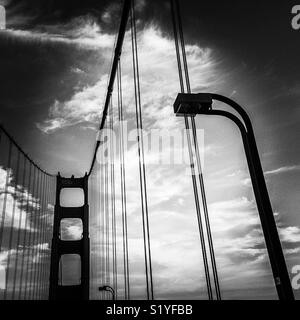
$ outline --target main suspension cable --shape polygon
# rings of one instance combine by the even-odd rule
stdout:
[[[141,99],[140,82],[137,43],[137,32],[136,28],[135,7],[135,1],[133,0],[131,10],[131,33],[132,47],[133,63],[134,79],[135,95],[136,113],[137,135],[138,148],[139,162],[140,185],[142,212],[143,227],[144,245],[145,261],[146,277],[147,295],[147,299],[154,300],[153,287],[152,265],[151,256],[151,247],[150,240],[149,219],[148,209],[147,190],[146,177],[145,160],[144,153],[143,130],[142,118],[141,103]]]
[[[198,144],[196,127],[195,122],[195,118],[191,116],[192,129],[193,135],[193,139],[195,151],[198,170],[199,174],[198,175],[201,192],[206,228],[209,246],[212,267],[215,286],[217,300],[221,300],[220,288],[219,283],[216,263],[213,243],[211,230],[208,212],[205,188],[202,169],[199,149]],[[178,0],[175,0],[176,9],[178,20],[178,25],[181,47],[182,51],[183,63],[184,67],[186,84],[188,93],[191,93],[190,79],[189,76],[187,61],[185,46],[183,31],[182,23],[180,13],[179,3]]]
[[[190,93],[191,89],[188,70],[183,31],[178,0],[171,0],[172,19],[173,23],[176,50],[179,74],[181,88],[182,92],[185,92],[182,69],[184,70],[186,87],[187,92]],[[198,145],[195,121],[194,117],[191,117],[192,129],[196,160],[199,174],[198,174],[202,200],[207,235],[213,274],[214,281],[217,299],[221,299],[216,265],[211,232],[207,206],[203,176]],[[194,159],[193,152],[191,148],[191,139],[188,132],[189,130],[189,122],[187,117],[185,115],[185,121],[188,138],[188,144],[192,170],[192,174],[196,207],[202,251],[204,263],[207,286],[209,299],[213,299],[208,263],[204,233],[198,196],[198,189],[195,174]],[[181,66],[180,47],[181,45],[181,50],[183,67]]]

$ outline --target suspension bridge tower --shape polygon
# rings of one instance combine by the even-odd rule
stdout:
[[[89,218],[88,195],[88,176],[86,175],[82,178],[62,178],[59,173],[57,177],[56,200],[54,215],[54,220],[52,246],[51,256],[50,281],[49,300],[89,300],[89,253],[90,244],[89,235]],[[80,256],[80,284],[74,285],[64,285],[63,280],[63,274],[59,276],[62,256],[71,254]],[[83,228],[82,229],[82,237],[80,240],[70,241],[65,241],[61,239],[61,221],[64,219],[81,219]],[[62,207],[60,201],[60,195],[63,188],[79,188],[83,190],[84,196],[84,205],[81,207]]]

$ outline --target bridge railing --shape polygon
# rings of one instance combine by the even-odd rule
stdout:
[[[49,287],[50,246],[52,233],[55,181],[55,177],[40,168],[20,147],[4,128],[0,125],[0,300],[26,300],[47,299]]]

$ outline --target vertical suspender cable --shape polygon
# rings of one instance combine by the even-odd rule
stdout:
[[[48,231],[49,225],[48,221],[49,213],[48,211],[49,207],[49,180],[52,179],[47,176],[46,179],[46,187],[45,210],[45,231],[44,229],[45,235],[45,242],[44,257],[44,261],[43,280],[43,298],[46,299],[47,299],[47,294],[46,296],[47,288],[47,279],[48,259],[48,248],[49,240],[48,236],[49,232]]]
[[[43,284],[43,278],[42,278],[44,262],[44,254],[45,232],[45,195],[46,179],[46,175],[43,175],[42,195],[41,208],[41,216],[40,214],[41,222],[40,227],[41,231],[40,236],[40,254],[39,252],[40,260],[40,264],[38,278],[39,288],[37,298],[41,299],[42,290]]]
[[[47,295],[49,283],[49,274],[48,274],[50,267],[50,251],[51,231],[48,230],[51,230],[51,210],[50,212],[51,206],[51,179],[53,178],[47,177],[47,204],[46,202],[47,207],[46,211],[47,213],[46,226],[47,226],[46,230],[47,234],[47,255],[46,259],[47,258],[46,262],[47,262],[45,270],[45,276],[44,274],[45,280],[45,290],[44,288],[45,294],[45,298],[47,298]]]
[[[32,243],[32,229],[34,214],[34,200],[36,188],[36,172],[37,170],[35,166],[33,168],[33,176],[32,180],[33,184],[31,196],[29,200],[30,213],[29,222],[29,239],[28,244],[27,261],[26,270],[27,270],[26,274],[25,283],[25,299],[30,299],[30,291],[29,286],[31,289],[31,275],[32,271],[30,268],[30,264],[32,255],[31,253],[32,247],[31,249]]]
[[[42,220],[43,200],[43,190],[44,180],[44,176],[45,175],[41,174],[41,184],[40,189],[39,204],[39,208],[38,221],[37,228],[38,230],[36,250],[37,254],[36,253],[37,264],[36,268],[37,270],[35,278],[36,286],[36,291],[34,299],[37,300],[39,295],[41,282],[40,284],[39,278],[41,265],[41,250],[42,242],[41,244],[42,230],[41,226],[42,224]]]
[[[50,184],[50,182],[51,178],[47,177],[47,183],[46,190],[47,194],[46,201],[46,209],[45,207],[46,213],[46,222],[45,220],[46,227],[46,231],[45,229],[46,235],[46,245],[47,245],[45,253],[45,260],[46,260],[44,272],[44,288],[43,293],[44,299],[47,299],[48,283],[48,276],[49,256],[49,244],[50,240],[49,235],[49,214],[50,194],[49,190]]]
[[[42,195],[43,193],[42,200],[42,211],[41,220],[42,218],[41,225],[41,236],[40,240],[41,244],[40,253],[40,270],[38,280],[40,284],[39,292],[38,297],[40,300],[42,297],[43,280],[44,260],[44,255],[45,235],[45,219],[46,195],[46,189],[45,191],[47,181],[46,180],[47,177],[44,174],[43,188]]]
[[[109,247],[110,243],[109,242],[109,200],[108,194],[109,190],[109,180],[108,153],[106,153],[105,156],[105,240],[105,258],[106,263],[105,270],[106,270],[105,277],[105,283],[109,284],[110,277],[109,272],[110,272],[109,267],[109,258],[110,260]],[[108,295],[105,291],[106,298],[108,298]]]
[[[196,128],[195,123],[195,119],[192,117],[191,119],[194,145],[196,158],[199,174],[198,174],[200,186],[205,220],[207,235],[209,246],[212,267],[215,286],[217,299],[220,300],[221,298],[219,283],[216,264],[214,251],[211,231],[208,213],[207,207],[207,203],[205,191],[204,182],[201,164],[197,138]],[[186,56],[184,39],[183,32],[182,24],[180,14],[180,10],[178,0],[174,0],[173,6],[175,5],[175,10],[177,14],[177,17],[179,33],[180,41],[182,52],[183,65],[185,73],[187,92],[190,93],[191,91],[189,76]]]
[[[33,231],[32,229],[33,237],[31,247],[31,269],[32,269],[30,273],[30,286],[31,290],[29,293],[29,299],[33,300],[33,299],[35,292],[35,284],[34,280],[36,272],[35,263],[35,253],[36,231],[37,221],[38,213],[37,215],[38,203],[39,188],[40,180],[40,172],[37,168],[37,179],[34,197],[35,198],[35,202],[33,211],[34,215],[33,224]]]
[[[43,186],[43,199],[42,220],[42,233],[41,244],[42,242],[41,251],[41,266],[39,278],[40,286],[39,295],[39,299],[42,300],[44,295],[44,284],[45,286],[44,280],[44,276],[46,257],[45,253],[46,247],[45,248],[46,240],[46,225],[47,209],[46,205],[47,201],[47,176],[45,176],[45,178]]]
[[[206,227],[209,246],[211,260],[214,280],[217,300],[221,300],[221,296],[218,276],[213,243],[211,230],[208,212],[206,196],[202,168],[200,158],[200,153],[199,151],[197,137],[195,121],[194,117],[192,117],[191,120],[192,125],[193,139],[199,175],[198,174],[201,191],[202,201],[204,210],[204,214]],[[179,30],[184,67],[186,81],[187,85],[187,89],[188,93],[191,93],[191,89],[189,77],[187,61],[185,47],[183,31],[180,13],[179,3],[178,0],[175,0],[176,8],[178,19]]]
[[[24,168],[22,180],[22,194],[21,201],[19,209],[20,213],[19,218],[18,232],[17,236],[16,251],[16,256],[14,270],[14,281],[13,279],[14,284],[13,287],[12,300],[14,300],[15,296],[15,291],[17,274],[18,270],[19,254],[20,240],[22,224],[23,216],[23,211],[24,211],[23,207],[25,195],[25,185],[26,173],[27,159],[24,155],[23,157],[24,163]]]
[[[36,278],[38,271],[38,236],[40,231],[39,230],[40,210],[40,204],[41,190],[42,174],[38,169],[38,184],[36,200],[36,204],[35,221],[34,225],[35,230],[33,244],[33,263],[34,269],[33,280],[32,278],[34,288],[32,298],[34,301],[37,290],[37,283]]]
[[[33,254],[36,266],[35,264],[34,270],[35,270],[33,281],[34,285],[33,300],[37,298],[36,297],[38,290],[38,283],[37,278],[39,270],[39,253],[40,245],[39,241],[40,231],[41,208],[42,202],[41,204],[42,192],[42,188],[43,174],[40,170],[39,172],[39,181],[38,185],[37,204],[36,203],[37,210],[36,214],[35,227],[36,231],[34,235],[34,252]]]
[[[43,261],[42,265],[42,269],[40,277],[41,284],[40,299],[45,299],[45,285],[46,283],[45,274],[47,263],[47,219],[48,215],[47,215],[48,195],[48,181],[49,179],[46,175],[45,179],[44,190],[44,203],[43,224],[43,244],[42,257]]]
[[[4,195],[2,211],[1,224],[0,231],[1,229],[0,244],[0,252],[2,252],[2,247],[4,238],[4,234],[3,232],[6,216],[7,197],[8,193],[8,186],[11,172],[11,168],[12,148],[12,143],[13,142],[9,141],[9,145],[8,158],[6,168],[6,178],[4,190]]]
[[[60,286],[63,286],[64,284],[63,278],[64,274],[63,269],[63,265],[62,256],[60,256],[59,261],[59,274],[60,282]],[[59,237],[61,240],[62,232],[62,228],[60,223],[59,230]]]
[[[99,197],[100,225],[99,230],[100,236],[99,234],[100,240],[100,261],[101,279],[101,283],[105,284],[105,230],[105,202],[104,204],[105,198],[104,196],[105,192],[105,178],[104,174],[105,174],[103,159],[104,159],[102,152],[100,155],[101,159],[99,169],[99,183],[98,181],[100,188]],[[103,301],[104,298],[104,292],[101,292],[101,297]]]
[[[30,166],[29,173],[29,181],[27,198],[26,209],[26,217],[27,215],[26,222],[26,239],[28,233],[27,245],[24,252],[25,255],[24,264],[26,260],[26,263],[24,269],[25,275],[25,279],[24,298],[26,301],[27,297],[28,288],[29,262],[30,254],[31,232],[31,226],[30,224],[32,216],[32,206],[33,194],[34,186],[35,172],[35,168],[32,163]],[[32,172],[32,167],[33,169],[33,177],[31,176]]]
[[[5,224],[6,214],[7,203],[8,187],[10,179],[11,169],[12,148],[12,143],[10,139],[9,142],[9,147],[7,163],[6,170],[6,177],[4,191],[4,195],[2,211],[1,225],[0,230],[1,230],[0,243],[0,252],[2,252],[3,246],[4,236],[4,232],[3,232]],[[6,295],[7,286],[6,285],[5,294]],[[9,251],[8,254],[10,254]]]
[[[53,210],[52,203],[52,197],[55,193],[53,192],[55,192],[52,188],[52,181],[54,180],[51,176],[48,180],[48,193],[47,214],[47,244],[48,248],[47,253],[47,265],[45,277],[46,279],[45,292],[45,296],[48,300],[49,299],[50,273],[50,269],[51,251],[52,227],[53,229],[52,222],[52,208]]]
[[[51,253],[51,248],[52,250],[51,244],[53,225],[54,213],[53,198],[55,194],[54,184],[55,182],[55,178],[50,178],[49,185],[49,204],[50,212],[48,215],[48,241],[49,247],[48,260],[47,279],[47,285],[48,283],[47,291],[47,295],[49,291],[50,279],[50,273]]]
[[[124,121],[123,112],[122,84],[122,79],[121,60],[119,60],[117,76],[118,88],[118,116],[120,127],[120,135],[119,139],[120,155],[119,153],[120,161],[120,168],[121,192],[122,214],[122,225],[123,253],[124,273],[125,300],[130,300],[130,285],[129,270],[128,247],[128,237],[127,214],[127,210],[126,187],[126,175],[125,166],[124,143],[124,132],[123,119]]]
[[[131,31],[132,43],[133,63],[135,91],[136,113],[136,117],[138,136],[137,134],[138,145],[139,163],[141,195],[142,208],[143,228],[144,242],[145,260],[147,292],[147,299],[154,300],[153,287],[152,267],[151,254],[150,233],[149,226],[149,222],[147,192],[146,180],[145,159],[144,155],[143,130],[142,118],[141,105],[141,97],[139,77],[139,66],[138,59],[137,40],[137,36],[135,14],[135,5],[133,0],[131,10]]]
[[[96,228],[96,239],[95,243],[96,251],[94,252],[100,252],[100,253],[99,257],[95,256],[96,264],[94,268],[94,279],[97,279],[97,273],[99,269],[102,273],[101,266],[101,250],[97,251],[99,250],[96,249],[98,245],[100,249],[102,244],[101,233],[101,201],[101,194],[102,190],[101,181],[101,163],[98,163],[97,165],[95,174],[91,176],[93,178],[92,182],[94,185],[93,187],[95,191],[94,192],[93,193],[94,197],[90,201],[92,204],[94,201],[95,211],[95,218],[94,216],[95,221],[94,222],[97,227]],[[96,191],[99,187],[99,192]]]
[[[15,175],[15,179],[13,195],[13,199],[12,218],[10,228],[9,238],[8,251],[7,267],[6,278],[6,289],[4,293],[4,300],[8,299],[7,298],[9,286],[10,269],[10,264],[12,255],[13,255],[12,251],[12,246],[14,226],[15,221],[16,203],[17,194],[18,180],[19,175],[20,159],[20,153],[17,149],[17,163]]]
[[[94,191],[97,186],[98,176],[97,166],[94,172],[90,177],[89,180],[89,190],[91,193],[89,194],[90,210],[90,225],[95,226],[97,227],[92,231],[96,231],[91,234],[92,239],[93,238],[94,238],[95,244],[91,244],[94,245],[94,249],[92,246],[91,248],[91,252],[97,252],[95,248],[97,243],[98,239],[98,233],[99,235],[98,228],[97,220],[98,204],[97,197],[93,197],[96,193]],[[97,271],[98,261],[97,256],[96,259],[92,259],[91,262],[91,274],[91,279],[92,283],[94,283],[96,278],[95,275],[95,268]],[[82,239],[82,235],[81,233],[81,237]]]
[[[93,207],[93,212],[95,212],[95,214],[93,218],[94,219],[94,223],[96,226],[95,238],[96,236],[95,245],[95,253],[99,252],[97,249],[97,245],[101,246],[101,229],[100,231],[101,223],[101,214],[100,210],[101,196],[100,172],[100,165],[98,162],[94,175],[93,173],[91,177],[92,179],[92,190],[94,190],[94,192],[92,192],[92,198],[90,199],[90,203],[93,203],[94,209]],[[95,256],[95,266],[93,266],[94,272],[93,276],[94,282],[96,278],[97,280],[97,272],[98,272],[101,261],[101,256],[97,257],[97,253]],[[99,188],[99,192],[95,191]]]
[[[198,223],[200,239],[202,250],[202,252],[206,281],[208,297],[211,301],[213,298],[211,283],[210,278],[208,261],[202,221],[200,207],[197,184],[196,180],[195,167],[193,158],[193,154],[191,142],[189,123],[188,117],[185,115],[185,124],[187,135],[188,147],[191,166],[194,193]],[[186,83],[187,92],[190,92],[190,85],[188,73],[184,42],[178,3],[176,0],[171,0],[172,19],[174,32],[175,43],[177,59],[181,91],[185,92],[183,77],[183,73],[181,64],[180,51],[180,46],[181,43],[182,52],[183,68],[185,73]],[[194,120],[192,117],[192,124]],[[179,45],[179,39],[180,37],[180,44]]]
[[[204,184],[203,174],[201,166],[200,155],[198,147],[197,135],[196,132],[195,123],[196,122],[192,121],[193,135],[194,144],[196,151],[197,167],[198,165],[199,171],[199,177],[201,192],[203,200],[203,204],[205,221],[209,246],[210,253],[214,280],[217,300],[221,300],[221,296],[218,276],[216,263],[214,249],[212,236],[209,218],[207,205],[206,194]]]
[[[40,284],[38,280],[39,280],[39,276],[41,264],[40,256],[41,252],[41,234],[42,236],[41,227],[42,218],[43,200],[43,193],[44,175],[40,172],[41,178],[39,190],[39,203],[38,208],[37,227],[37,231],[36,258],[36,264],[37,262],[36,268],[36,272],[34,280],[36,284],[36,289],[34,299],[36,300],[38,297]]]
[[[90,207],[89,205],[90,213],[90,225],[94,226],[95,225],[96,227],[91,234],[91,238],[94,238],[94,240],[97,244],[98,236],[98,231],[96,218],[97,216],[96,214],[97,210],[97,199],[94,198],[94,189],[96,186],[94,180],[98,181],[97,180],[97,171],[91,175],[88,182],[89,182],[89,192],[89,197]],[[97,259],[93,259],[90,261],[95,263],[91,264],[91,279],[92,283],[94,283],[95,277],[95,264],[97,267]],[[96,252],[94,247],[92,247],[93,243],[91,243],[91,252]],[[81,237],[82,239],[82,235],[81,233]]]
[[[25,268],[26,252],[28,252],[28,250],[26,244],[28,239],[27,238],[28,221],[30,220],[28,219],[29,213],[29,201],[31,184],[32,178],[31,180],[32,167],[32,163],[30,163],[28,181],[27,194],[26,205],[26,209],[24,209],[26,214],[25,221],[25,227],[23,245],[22,259],[21,272],[20,279],[20,283],[19,300],[21,300],[22,289],[23,285],[23,277],[25,271],[25,275],[27,275],[28,270],[26,267],[26,271],[24,270]],[[26,291],[24,294],[24,299],[26,299]],[[25,280],[25,289],[27,284]]]
[[[113,106],[111,101],[111,120],[110,124],[111,136],[111,145],[110,143],[111,149],[111,200],[112,222],[112,238],[113,260],[113,285],[115,293],[115,299],[117,299],[117,293],[118,295],[117,288],[117,249],[116,222],[116,218],[115,197],[115,175],[114,154],[114,123]]]
[[[51,252],[51,244],[53,225],[53,208],[54,210],[53,203],[53,197],[55,193],[55,191],[53,187],[53,184],[55,179],[54,178],[50,178],[49,185],[49,202],[50,208],[48,216],[49,216],[48,223],[48,240],[49,246],[48,261],[47,280],[48,287],[47,288],[47,294],[48,292],[48,291],[50,283],[49,284],[50,278],[50,272]]]
[[[35,246],[34,247],[34,252],[35,262],[36,264],[34,268],[35,271],[33,279],[34,287],[34,294],[32,299],[36,301],[36,297],[38,290],[38,286],[37,277],[39,270],[39,242],[40,228],[39,223],[40,225],[40,217],[41,197],[41,184],[43,176],[39,171],[40,180],[38,190],[38,201],[37,206],[36,225],[35,223],[36,227],[35,226],[36,231],[34,239]]]
[[[100,155],[101,159],[100,172],[100,176],[102,189],[100,193],[100,199],[101,225],[100,229],[101,235],[101,240],[100,244],[101,254],[100,253],[101,260],[101,264],[100,262],[101,268],[101,282],[105,284],[105,202],[104,204],[105,198],[105,172],[104,155],[102,152]],[[101,293],[102,299],[103,300],[104,298],[104,292]]]

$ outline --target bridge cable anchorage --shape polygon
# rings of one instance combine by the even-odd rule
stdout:
[[[198,176],[200,187],[203,207],[207,238],[214,282],[217,300],[221,299],[220,289],[214,251],[211,231],[209,218],[208,214],[203,175],[199,150],[198,145],[195,121],[194,117],[185,115],[185,125],[187,133],[187,139],[191,166],[193,185],[198,222],[205,272],[208,293],[209,299],[213,299],[209,267],[206,250],[206,247],[204,235],[204,230],[202,222],[196,177],[194,159],[195,156],[198,172]],[[181,90],[182,94],[186,91],[190,94],[191,90],[186,54],[184,38],[179,5],[178,0],[170,0],[171,2],[172,19],[174,32],[175,43],[179,77]],[[189,122],[189,118],[192,125],[192,133],[193,137],[194,151],[192,151]],[[184,75],[185,77],[186,90],[184,85]],[[181,56],[180,53],[180,47],[181,49]]]
[[[153,285],[152,267],[151,254],[150,234],[149,225],[149,217],[148,210],[147,189],[146,177],[145,158],[144,153],[143,130],[141,102],[140,77],[139,72],[138,52],[137,45],[137,32],[136,28],[135,5],[135,1],[133,0],[132,3],[130,15],[131,15],[131,34],[132,48],[133,62],[134,80],[135,94],[136,114],[137,136],[138,148],[139,162],[140,184],[141,199],[143,228],[144,243],[145,263],[146,275],[147,295],[147,299],[154,300]]]
[[[124,128],[123,123],[124,119],[123,110],[122,85],[122,77],[121,58],[118,65],[117,79],[118,95],[118,115],[120,136],[119,139],[119,145],[120,153],[119,151],[120,171],[121,193],[122,215],[122,229],[123,251],[123,262],[124,278],[125,300],[130,300],[130,295],[129,272],[128,249],[128,237],[127,214],[127,210],[126,187],[126,179],[124,143]]]

